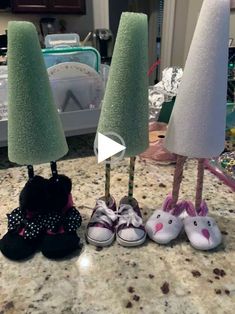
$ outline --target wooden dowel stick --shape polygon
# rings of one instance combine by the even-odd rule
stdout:
[[[108,202],[108,201],[110,197],[110,180],[111,164],[111,158],[109,158],[105,164],[105,199],[107,204]]]
[[[133,197],[134,181],[135,164],[136,157],[130,157],[129,175],[129,179],[128,192],[128,197],[130,201]]]

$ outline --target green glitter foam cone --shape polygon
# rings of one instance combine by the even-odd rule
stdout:
[[[129,157],[134,156],[146,150],[148,146],[148,82],[147,78],[148,50],[147,16],[144,14],[126,12],[122,14],[120,21],[108,80],[100,117],[98,127],[98,132],[108,136],[109,131],[119,134],[124,140],[126,146],[125,157]]]
[[[28,164],[39,164],[59,159],[67,153],[68,149],[61,122],[54,102],[46,68],[43,59],[36,29],[32,23],[26,22],[14,22],[8,23],[8,154],[10,161],[23,165]]]

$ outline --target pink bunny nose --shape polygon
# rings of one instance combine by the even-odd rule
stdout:
[[[210,235],[210,234],[208,230],[206,229],[202,229],[201,231],[204,237],[208,239],[209,241]]]
[[[163,224],[161,223],[157,223],[157,225],[155,227],[155,232],[156,232],[160,231],[163,227]]]

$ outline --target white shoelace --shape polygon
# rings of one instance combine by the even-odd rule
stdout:
[[[143,224],[143,221],[141,217],[136,213],[131,205],[125,204],[123,204],[119,207],[118,212],[118,217],[119,219],[118,226],[122,224],[126,224],[128,227],[131,223],[134,227],[138,227]]]
[[[101,200],[97,200],[97,205],[96,210],[90,221],[91,223],[95,223],[104,222],[109,224],[110,225],[114,224],[113,223],[117,218],[117,213],[115,212],[107,206],[105,202]]]

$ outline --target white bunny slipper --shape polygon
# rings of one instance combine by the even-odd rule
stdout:
[[[220,231],[214,219],[207,216],[208,208],[204,200],[201,204],[199,211],[196,211],[195,207],[191,202],[187,202],[187,206],[186,211],[188,215],[184,220],[184,225],[185,231],[192,246],[197,249],[202,250],[208,250],[212,249],[216,247],[220,244],[222,240],[222,236]]]
[[[168,196],[163,204],[162,209],[156,210],[148,220],[145,227],[149,237],[154,241],[160,244],[167,244],[178,236],[183,226],[182,220],[179,216],[184,210],[186,208],[187,204],[185,201],[179,202],[171,209],[172,201],[173,201],[171,196]]]

